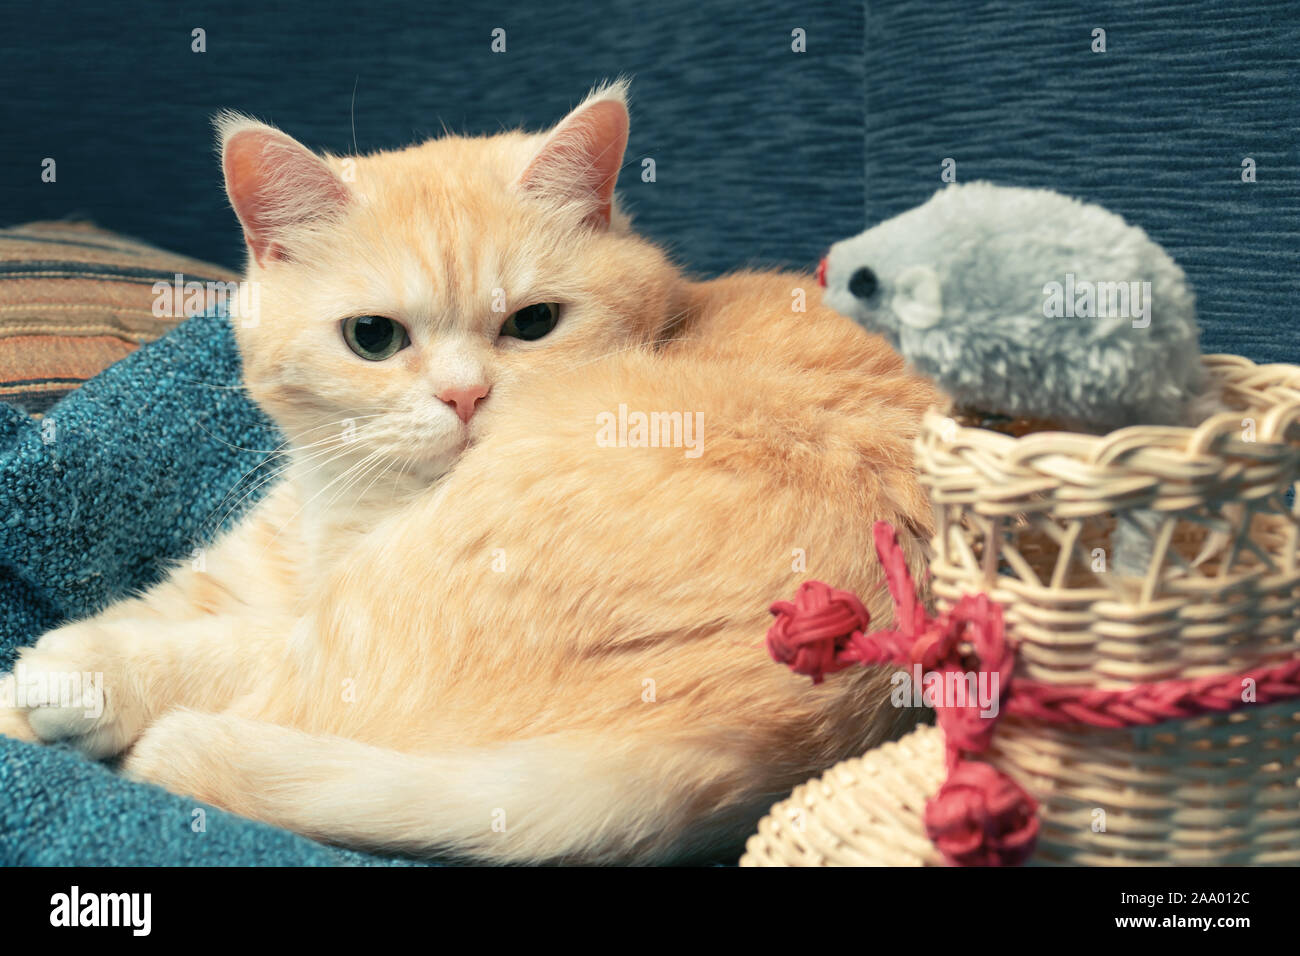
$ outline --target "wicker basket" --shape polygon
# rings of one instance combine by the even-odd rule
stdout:
[[[1002,605],[1008,638],[1017,649],[1016,676],[1041,684],[1109,690],[1253,670],[1300,659],[1300,508],[1293,495],[1300,472],[1300,367],[1256,365],[1236,356],[1209,356],[1204,361],[1230,409],[1193,428],[1131,427],[1103,436],[1042,432],[1017,436],[962,425],[938,409],[927,414],[917,448],[919,466],[935,510],[931,585],[941,611],[966,594],[983,592]],[[1056,725],[1007,714],[982,758],[1015,780],[1038,801],[1040,829],[1032,862],[1064,864],[1300,864],[1300,700],[1295,698],[1135,728]],[[742,865],[931,864],[942,862],[920,822],[923,806],[945,778],[943,734],[927,726],[900,741],[839,765],[776,806],[749,843]],[[1115,569],[1115,548],[1138,548],[1146,572],[1128,575]]]

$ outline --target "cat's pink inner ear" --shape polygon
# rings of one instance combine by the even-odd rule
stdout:
[[[256,126],[233,131],[225,138],[222,151],[222,162],[228,196],[243,227],[248,246],[258,262],[264,265],[269,259],[286,258],[283,234],[292,227],[335,214],[347,203],[350,195],[346,186],[322,159],[292,138],[269,127]]]
[[[588,222],[601,228],[609,226],[612,199],[628,138],[629,122],[626,107],[618,99],[599,100],[576,110],[553,131],[520,179],[520,186],[527,190],[566,200],[590,202],[591,209],[586,218]]]

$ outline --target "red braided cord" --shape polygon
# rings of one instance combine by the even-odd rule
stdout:
[[[1017,678],[1005,706],[1006,713],[1060,725],[1079,724],[1103,727],[1143,726],[1210,713],[1230,712],[1247,704],[1266,704],[1300,697],[1300,659],[1294,659],[1275,666],[1209,677],[1166,680],[1138,685],[1122,690],[1109,690],[1077,686],[1054,685]],[[1245,683],[1248,679],[1254,682],[1252,700],[1246,700]]]

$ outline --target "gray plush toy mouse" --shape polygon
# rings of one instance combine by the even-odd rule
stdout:
[[[1048,190],[1006,187],[979,182],[944,187],[924,204],[833,246],[820,269],[827,304],[887,339],[917,371],[931,378],[963,408],[1018,418],[1045,420],[1064,428],[1099,433],[1134,424],[1191,424],[1197,413],[1193,403],[1204,385],[1193,294],[1181,269],[1144,231],[1105,209]]]
[[[833,246],[818,271],[828,305],[887,339],[915,370],[935,381],[963,411],[1048,423],[1054,427],[1101,434],[1129,425],[1195,425],[1219,404],[1208,392],[1199,349],[1194,296],[1181,269],[1144,231],[1105,209],[1048,190],[1006,187],[977,182],[943,188],[924,204]],[[1164,516],[1144,508],[1121,513],[1113,545],[1115,568],[1126,576],[1144,576],[1151,551],[1150,541]],[[1195,564],[1221,549],[1228,536],[1212,533]]]

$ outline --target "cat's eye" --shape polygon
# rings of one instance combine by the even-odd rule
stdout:
[[[560,313],[560,306],[556,303],[538,303],[521,309],[510,315],[500,329],[500,336],[520,339],[524,341],[535,341],[549,334],[557,325]]]
[[[365,315],[346,318],[342,325],[343,336],[346,343],[355,354],[369,361],[383,361],[410,344],[409,336],[404,326],[388,317]]]

